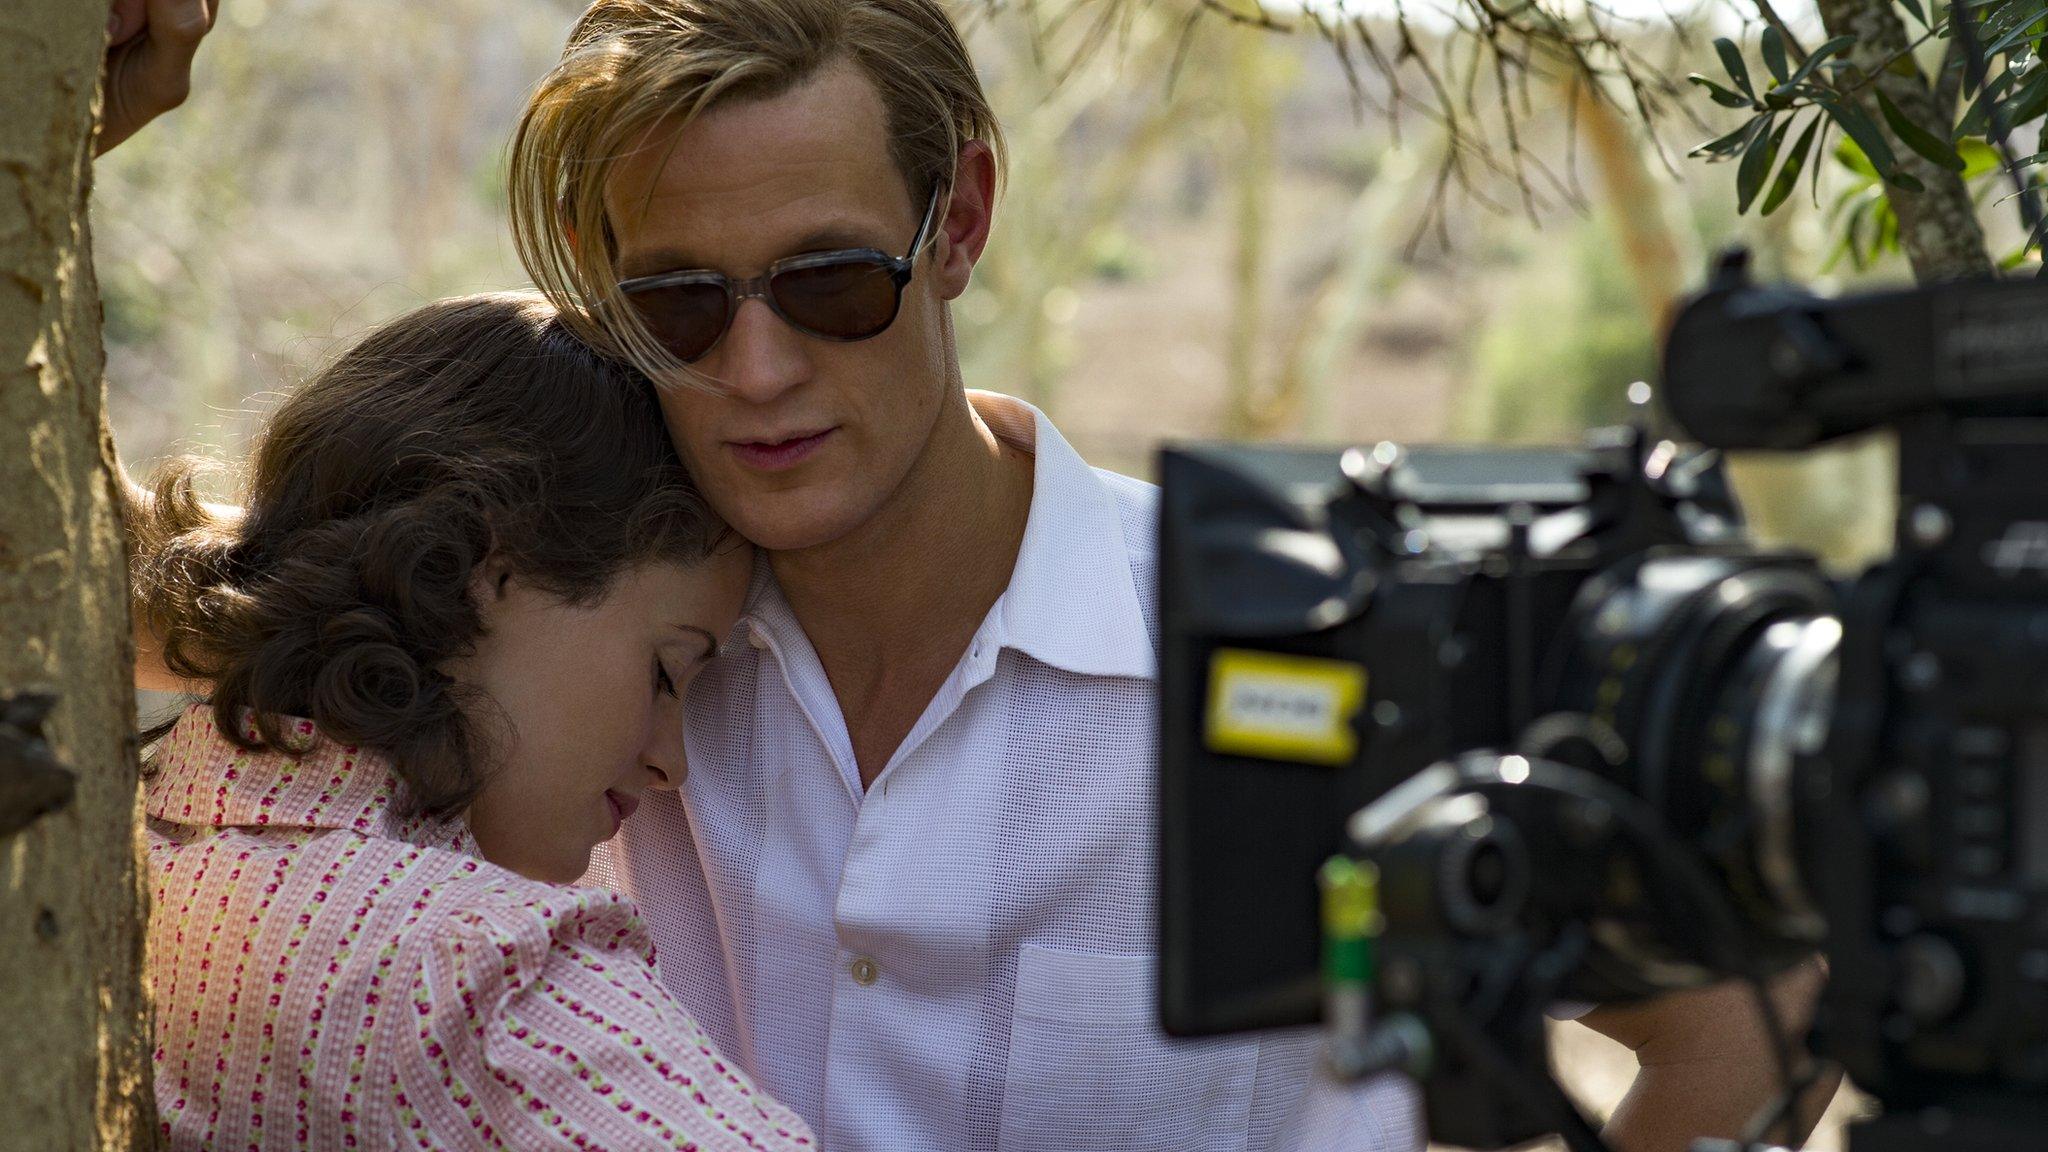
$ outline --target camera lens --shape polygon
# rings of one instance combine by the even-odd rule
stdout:
[[[1676,839],[1704,853],[1742,924],[1750,954],[1789,961],[1812,947],[1823,929],[1796,861],[1797,773],[1826,730],[1841,631],[1825,579],[1807,562],[1767,555],[1654,553],[1612,569],[1584,585],[1570,618],[1550,698],[1560,712],[1580,715],[1604,736],[1579,748],[1527,749],[1599,773],[1648,802]],[[1666,943],[1687,940],[1696,928],[1674,910],[1666,923],[1644,925],[1648,935]]]
[[[1490,907],[1499,903],[1507,888],[1506,863],[1504,854],[1498,844],[1489,842],[1482,845],[1474,851],[1467,865],[1467,887],[1475,904],[1481,907]]]
[[[1520,834],[1513,822],[1490,815],[1466,822],[1442,826],[1438,865],[1440,879],[1436,885],[1446,921],[1460,931],[1476,936],[1507,931],[1526,905],[1532,878],[1528,853]]]

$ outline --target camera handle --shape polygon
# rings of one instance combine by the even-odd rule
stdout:
[[[1349,825],[1352,852],[1332,860],[1318,877],[1323,890],[1326,1009],[1333,1072],[1351,1078],[1397,1068],[1423,1082],[1429,1123],[1442,1139],[1471,1148],[1503,1148],[1555,1131],[1577,1152],[1608,1152],[1606,1143],[1558,1085],[1550,1067],[1543,1025],[1547,1008],[1570,993],[1569,983],[1596,951],[1617,947],[1611,939],[1596,947],[1584,910],[1608,880],[1590,871],[1533,905],[1532,860],[1520,846],[1540,840],[1569,845],[1586,858],[1608,858],[1625,842],[1645,872],[1644,894],[1682,901],[1701,924],[1697,946],[1716,969],[1744,975],[1779,1046],[1783,1098],[1796,1099],[1804,1085],[1761,977],[1732,951],[1738,929],[1700,862],[1672,851],[1659,819],[1643,802],[1595,774],[1539,758],[1478,753],[1433,767],[1357,813]],[[1379,894],[1384,870],[1389,924],[1382,919]],[[1390,1011],[1372,1020],[1375,992]],[[1759,1124],[1752,1136],[1767,1134],[1775,1124]]]

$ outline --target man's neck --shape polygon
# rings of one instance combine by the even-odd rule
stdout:
[[[820,548],[772,553],[770,561],[784,596],[819,656],[849,725],[864,784],[873,781],[943,682],[1011,578],[1030,511],[1033,483],[1031,454],[998,439],[961,394],[956,393],[958,409],[943,413],[931,443],[888,503],[855,532]]]

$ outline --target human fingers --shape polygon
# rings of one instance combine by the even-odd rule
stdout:
[[[125,5],[141,4],[140,26],[125,42],[109,48],[105,68],[103,120],[96,148],[100,155],[116,146],[159,115],[183,103],[189,93],[193,58],[218,13],[219,0],[116,0]],[[129,14],[118,8],[110,12],[110,20],[128,20]]]
[[[110,11],[108,26],[109,40],[108,45],[110,49],[118,47],[132,40],[144,31],[147,25],[146,14],[147,0],[113,0]]]
[[[135,94],[153,115],[179,105],[188,93],[193,58],[217,15],[219,0],[145,0],[146,39],[135,46],[134,78],[142,90]]]

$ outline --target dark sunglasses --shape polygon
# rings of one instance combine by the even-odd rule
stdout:
[[[618,285],[658,342],[680,361],[693,362],[711,351],[724,336],[744,299],[761,298],[788,324],[809,336],[846,343],[870,338],[889,328],[899,312],[902,290],[912,279],[915,262],[933,226],[940,190],[937,185],[907,253],[899,258],[869,247],[800,254],[775,261],[762,276],[737,281],[709,269],[672,271],[627,279]]]

